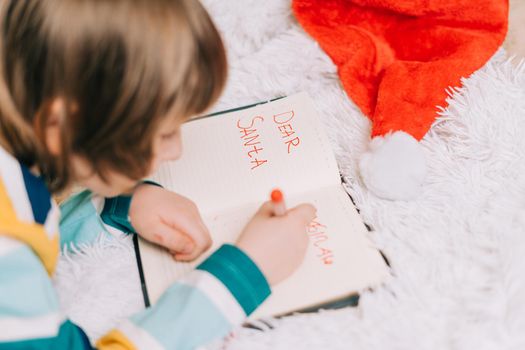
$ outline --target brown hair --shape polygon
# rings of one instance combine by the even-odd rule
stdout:
[[[62,189],[69,183],[71,176],[67,160],[71,153],[84,157],[103,178],[105,170],[112,169],[136,180],[148,174],[152,155],[152,141],[160,121],[168,115],[183,119],[203,112],[218,98],[226,79],[226,58],[220,36],[208,15],[198,1],[186,0],[2,0],[0,44],[0,143],[21,162],[28,166],[37,165],[53,191]],[[57,159],[49,155],[45,148],[44,131],[51,102],[57,97],[63,98],[66,106],[62,122],[62,155]]]

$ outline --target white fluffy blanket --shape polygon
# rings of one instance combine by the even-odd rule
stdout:
[[[358,308],[289,317],[274,322],[276,329],[264,332],[240,329],[225,344],[215,343],[209,348],[254,349],[525,349],[525,66],[514,67],[500,52],[482,69],[464,81],[461,89],[450,91],[449,105],[422,142],[429,166],[429,175],[418,199],[408,202],[390,202],[373,197],[363,186],[356,171],[356,163],[369,141],[369,122],[347,98],[338,80],[335,67],[314,41],[305,34],[291,15],[289,0],[247,1],[205,0],[205,4],[223,33],[227,46],[231,69],[227,89],[216,109],[228,108],[306,90],[314,99],[332,142],[340,167],[365,221],[373,227],[372,239],[384,252],[392,263],[393,277],[382,287],[374,292],[364,291]],[[133,251],[129,240],[102,240],[93,246],[82,247],[78,252],[62,258],[56,280],[62,303],[72,319],[84,327],[92,338],[96,338],[119,320],[141,308],[142,303]]]

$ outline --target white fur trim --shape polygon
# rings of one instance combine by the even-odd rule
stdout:
[[[411,136],[404,132],[399,131],[382,137],[375,137],[370,143],[370,150],[364,154],[360,160],[359,165],[361,176],[367,187],[377,196],[381,198],[393,200],[404,200],[411,199],[417,196],[420,191],[420,188],[426,176],[426,161],[422,150],[418,142]]]

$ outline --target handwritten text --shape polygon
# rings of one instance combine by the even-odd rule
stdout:
[[[288,154],[292,151],[293,147],[299,146],[300,142],[300,138],[296,135],[296,131],[293,128],[291,121],[295,115],[294,110],[274,115],[273,120],[278,126],[279,131],[287,146],[287,150]]]
[[[253,170],[264,164],[268,162],[268,160],[263,158],[262,153],[264,149],[262,145],[258,131],[255,125],[258,121],[260,122],[264,122],[264,118],[261,116],[256,116],[251,119],[251,122],[247,124],[241,125],[241,118],[237,122],[237,128],[240,130],[241,138],[244,142],[243,146],[245,147],[246,153],[250,161],[251,166],[251,170]]]
[[[334,258],[334,254],[331,249],[327,248],[326,244],[329,238],[326,232],[326,226],[317,221],[317,218],[311,222],[307,228],[307,232],[310,238],[310,242],[316,250],[316,257],[318,257],[323,264],[328,265],[332,265]]]

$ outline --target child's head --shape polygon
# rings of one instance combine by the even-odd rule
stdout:
[[[162,161],[178,158],[180,151],[179,125],[186,119],[207,109],[218,97],[226,79],[226,58],[220,37],[206,12],[197,1],[189,0],[3,0],[1,4],[2,23],[0,37],[0,144],[27,166],[38,166],[53,190],[62,189],[73,179],[101,194],[110,196],[131,188],[137,180],[147,175]]]

